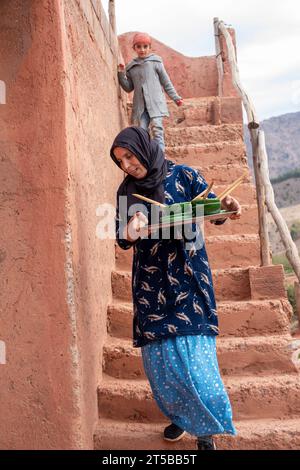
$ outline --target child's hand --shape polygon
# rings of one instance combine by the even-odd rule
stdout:
[[[129,242],[133,242],[137,240],[140,236],[145,235],[145,230],[141,230],[148,224],[148,218],[141,212],[136,212],[132,218],[130,220],[124,230],[124,235],[123,233],[124,238],[128,240]]]
[[[125,69],[125,65],[123,64],[118,64],[118,72],[123,72]]]
[[[236,213],[231,215],[229,218],[234,220],[240,218],[242,210],[241,211],[241,206],[237,200],[230,196],[226,196],[223,200],[221,204],[221,208],[227,211],[237,211]]]
[[[183,104],[183,100],[181,99],[176,101],[177,106],[182,106]]]

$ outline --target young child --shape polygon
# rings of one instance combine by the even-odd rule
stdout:
[[[165,147],[164,140],[163,117],[169,115],[165,98],[162,87],[173,101],[179,106],[183,105],[183,100],[177,93],[164,67],[161,57],[151,53],[151,37],[146,33],[136,33],[133,38],[132,46],[137,55],[126,67],[120,63],[118,67],[118,79],[120,84],[125,91],[129,93],[134,90],[133,105],[131,121],[133,125],[137,125],[147,130],[150,126],[153,138],[158,142],[164,152]]]

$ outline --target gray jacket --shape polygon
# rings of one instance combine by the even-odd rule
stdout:
[[[118,76],[119,82],[123,89],[128,93],[134,90],[133,107],[131,120],[133,124],[138,123],[143,112],[146,106],[150,118],[165,116],[169,116],[166,100],[162,88],[162,86],[172,100],[176,101],[182,99],[177,93],[164,67],[161,57],[152,54],[144,59],[136,58],[128,63],[124,72],[118,72]]]

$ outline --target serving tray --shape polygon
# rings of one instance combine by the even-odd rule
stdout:
[[[163,228],[171,227],[180,225],[184,225],[190,223],[195,223],[205,221],[210,221],[226,219],[231,215],[236,213],[238,211],[228,211],[222,210],[216,214],[197,216],[199,217],[191,217],[190,214],[183,216],[185,215],[180,214],[172,216],[170,222],[162,222],[158,224],[154,224],[143,227],[143,230],[151,229],[152,230]]]

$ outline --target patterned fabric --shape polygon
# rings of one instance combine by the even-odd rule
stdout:
[[[116,226],[117,240],[120,247],[126,250],[134,245],[134,252],[132,270],[132,291],[134,312],[133,331],[133,346],[139,347],[162,338],[187,335],[219,335],[217,312],[211,273],[201,230],[197,228],[195,239],[188,247],[185,238],[168,240],[140,239],[134,244],[119,238],[120,217],[117,206]],[[186,165],[177,165],[168,160],[168,171],[164,181],[165,195],[167,204],[189,201],[208,187],[207,183],[200,173]],[[208,198],[216,197],[214,193],[210,192]],[[192,224],[194,232],[197,225]]]
[[[216,352],[216,337],[199,335],[170,338],[160,340],[142,347],[142,353],[144,368],[152,389],[153,395],[160,409],[171,421],[184,430],[196,436],[202,436],[227,433],[235,435],[236,431],[232,422],[232,412],[230,402],[219,372],[218,362]]]

